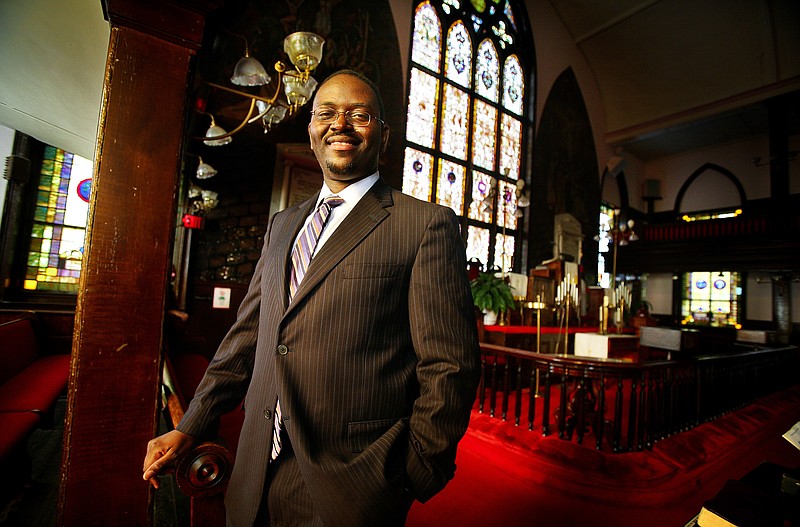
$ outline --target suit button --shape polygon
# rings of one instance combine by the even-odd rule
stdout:
[[[267,408],[265,408],[263,414],[266,420],[267,419],[271,419],[272,414],[270,410]]]
[[[289,351],[287,346],[282,344],[277,347],[277,353],[282,356],[287,354],[288,352]]]

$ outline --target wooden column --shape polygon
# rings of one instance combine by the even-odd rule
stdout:
[[[161,334],[171,241],[175,223],[175,213],[190,61],[201,43],[206,14],[215,2],[179,2],[175,0],[104,0],[103,9],[111,27],[102,109],[100,115],[85,257],[76,314],[58,509],[58,525],[73,526],[147,525],[151,523],[151,492],[141,476],[146,443],[157,430]]]

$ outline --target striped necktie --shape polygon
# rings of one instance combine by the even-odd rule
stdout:
[[[289,287],[289,296],[290,302],[296,293],[309,265],[318,241],[333,208],[345,203],[343,199],[335,195],[325,198],[319,205],[310,221],[299,237],[293,249],[291,258],[292,264]],[[282,449],[281,441],[282,418],[279,400],[276,405],[271,456],[271,460],[275,460]]]

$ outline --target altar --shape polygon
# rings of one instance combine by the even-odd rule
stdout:
[[[536,352],[537,342],[537,327],[525,325],[520,326],[516,325],[486,325],[484,329],[484,339],[486,343],[532,351]],[[549,354],[558,353],[564,354],[564,329],[556,326],[542,326],[540,333],[540,352]],[[573,350],[573,342],[576,334],[589,333],[598,333],[599,327],[570,327],[568,331],[570,344],[569,349]]]
[[[605,359],[609,358],[636,361],[638,353],[638,343],[639,339],[636,335],[622,334],[581,333],[575,336],[574,349],[574,355],[588,357]]]

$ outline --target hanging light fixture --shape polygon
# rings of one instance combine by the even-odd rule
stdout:
[[[250,104],[247,114],[238,126],[229,132],[216,127],[212,116],[211,126],[204,139],[205,145],[216,146],[227,144],[232,136],[249,124],[261,120],[265,133],[284,119],[294,114],[309,101],[318,83],[311,75],[321,61],[324,39],[319,35],[308,32],[295,32],[284,38],[284,51],[296,69],[287,71],[284,63],[279,61],[273,66],[277,74],[274,93],[270,96],[262,96],[213,83],[207,83],[210,87],[250,99]],[[258,60],[250,56],[249,49],[245,38],[245,55],[236,65],[231,83],[242,86],[264,86],[270,84],[271,79]]]
[[[208,179],[216,175],[217,171],[214,167],[209,164],[205,163],[201,157],[199,157],[199,163],[196,172],[196,177],[199,179]]]
[[[271,83],[271,78],[266,71],[263,65],[256,59],[250,56],[247,40],[242,37],[245,42],[245,54],[237,63],[234,69],[234,73],[230,80],[233,84],[241,86],[261,86]]]
[[[232,141],[231,136],[226,130],[216,124],[213,115],[209,114],[205,114],[210,116],[211,122],[205,136],[204,144],[208,146],[222,146],[228,144]]]

